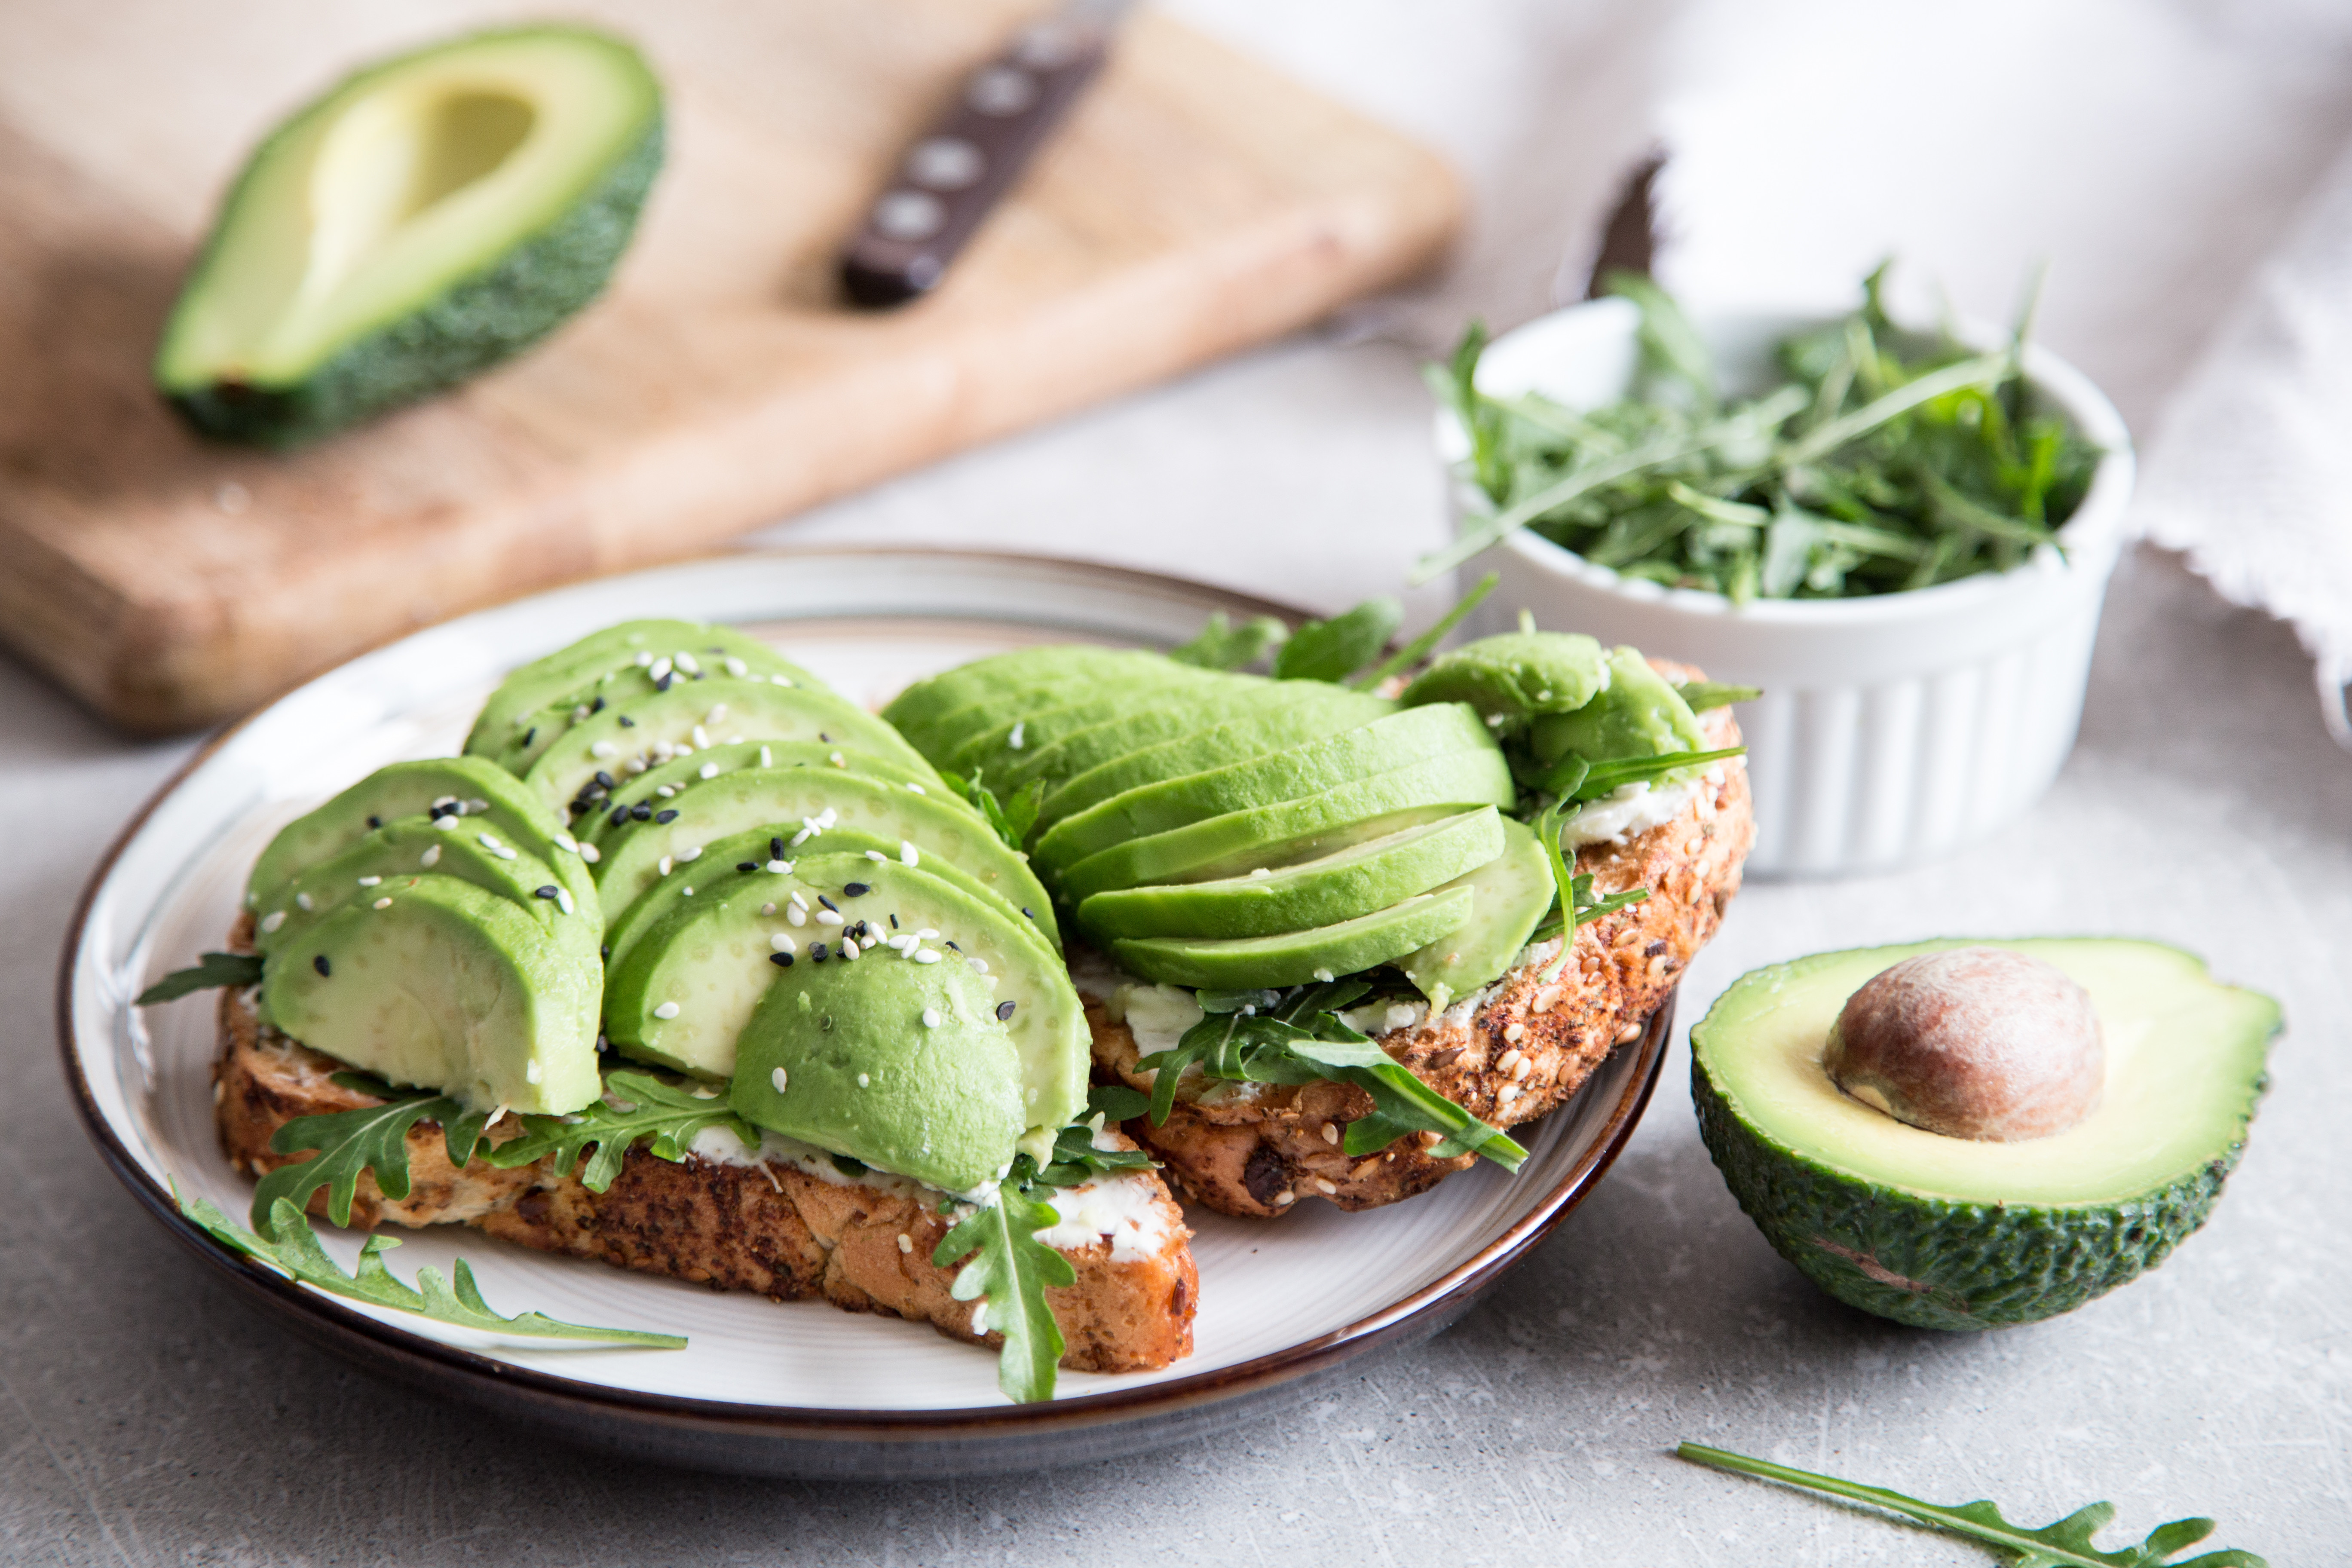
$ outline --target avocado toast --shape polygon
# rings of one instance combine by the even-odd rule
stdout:
[[[1085,1011],[1064,966],[1051,906],[1024,861],[891,728],[740,635],[673,621],[612,627],[510,674],[458,757],[392,764],[285,828],[257,862],[233,940],[215,1080],[218,1131],[233,1164],[259,1177],[253,1224],[265,1241],[307,1208],[343,1223],[466,1224],[528,1246],[707,1283],[896,1314],[1002,1348],[1000,1384],[1015,1399],[1049,1397],[1056,1363],[1097,1372],[1155,1369],[1189,1352],[1196,1280],[1181,1214],[1150,1163],[1108,1121],[1129,1109],[1089,1088]]]

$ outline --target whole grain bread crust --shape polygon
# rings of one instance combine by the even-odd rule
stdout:
[[[897,1315],[967,1342],[998,1344],[1002,1336],[972,1331],[973,1304],[951,1297],[957,1268],[934,1266],[930,1255],[951,1224],[906,1184],[885,1187],[827,1181],[786,1163],[719,1162],[691,1153],[676,1163],[633,1148],[617,1180],[601,1194],[544,1161],[506,1171],[478,1160],[453,1169],[439,1126],[422,1121],[406,1137],[411,1185],[404,1199],[386,1199],[370,1174],[362,1174],[351,1222],[361,1229],[461,1223],[525,1247],[706,1284],[714,1289],[755,1291],[779,1301],[822,1298],[845,1310]],[[1154,1177],[1156,1193],[1152,1205],[1164,1242],[1153,1255],[1118,1258],[1107,1237],[1061,1250],[1077,1272],[1075,1283],[1046,1292],[1066,1342],[1063,1367],[1097,1373],[1160,1369],[1191,1353],[1198,1280],[1180,1209]],[[271,1152],[270,1137],[289,1121],[379,1102],[332,1080],[341,1066],[260,1022],[249,991],[225,991],[220,1005],[222,1048],[215,1066],[216,1127],[231,1164],[256,1177],[296,1157]],[[493,1142],[520,1134],[511,1119],[491,1129]],[[312,1194],[310,1212],[324,1215],[327,1193]]]
[[[1646,900],[1577,929],[1572,955],[1555,979],[1544,978],[1560,952],[1557,938],[1532,947],[1520,965],[1478,996],[1377,1037],[1381,1047],[1439,1092],[1503,1129],[1541,1117],[1570,1099],[1615,1047],[1633,1041],[1717,928],[1738,885],[1755,830],[1745,768],[1735,759],[1712,771],[1681,816],[1619,844],[1589,845],[1575,864],[1601,894],[1646,887]],[[1347,1124],[1374,1110],[1367,1091],[1328,1080],[1300,1086],[1213,1085],[1187,1078],[1164,1126],[1136,1118],[1126,1131],[1161,1162],[1178,1192],[1220,1214],[1274,1218],[1318,1197],[1348,1211],[1373,1208],[1413,1195],[1475,1163],[1475,1156],[1433,1159],[1430,1135],[1401,1139],[1383,1151],[1350,1157],[1342,1148]],[[1139,1068],[1134,1035],[1097,997],[1088,1004],[1097,1079],[1148,1090],[1155,1075]],[[1727,707],[1700,716],[1708,750],[1738,745],[1738,726]],[[1700,679],[1690,667],[1651,661],[1676,682]]]

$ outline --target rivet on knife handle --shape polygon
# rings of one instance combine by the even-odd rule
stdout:
[[[877,197],[842,258],[841,275],[845,293],[856,303],[871,307],[897,305],[930,289],[1106,58],[1109,30],[1098,12],[1048,17],[1024,29],[1006,51],[966,77],[950,109],[903,155],[891,185]]]

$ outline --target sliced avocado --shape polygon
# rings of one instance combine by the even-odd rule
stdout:
[[[694,679],[672,673],[655,675],[662,660],[645,669],[633,666],[600,677],[594,686],[563,696],[543,708],[526,711],[513,728],[508,743],[487,753],[502,767],[521,776],[575,724],[583,723],[610,708],[640,701]],[[747,675],[734,678],[714,657],[709,663],[723,679],[761,680],[814,690],[825,689],[811,678],[779,668],[762,668],[752,661],[737,658]],[[782,666],[782,659],[769,659],[768,666]]]
[[[679,872],[698,864],[708,845],[751,829],[768,826],[782,842],[781,858],[796,861],[803,853],[824,854],[825,832],[836,827],[866,833],[892,846],[911,841],[923,857],[946,858],[1000,894],[1007,905],[1026,914],[1050,945],[1059,951],[1060,936],[1051,904],[1027,863],[972,816],[907,787],[830,768],[754,769],[730,773],[696,786],[645,822],[632,821],[607,838],[595,875],[606,919],[614,919],[665,874],[664,861]]]
[[[1558,900],[1549,861],[1535,831],[1507,816],[1498,821],[1505,845],[1499,854],[1446,886],[1474,890],[1476,900],[1472,916],[1452,931],[1396,962],[1436,1013],[1505,974]]]
[[[477,840],[486,831],[508,846],[548,862],[559,884],[581,905],[595,901],[595,885],[575,841],[551,812],[514,777],[480,758],[460,757],[401,762],[384,766],[280,831],[257,860],[248,883],[247,907],[262,915],[290,901],[291,892],[280,892],[305,869],[345,850],[380,826],[412,816],[453,821]]]
[[[1225,989],[1283,986],[1328,980],[1372,967],[1440,940],[1472,917],[1475,894],[1471,889],[1458,885],[1441,894],[1418,894],[1375,913],[1333,925],[1269,936],[1234,939],[1170,937],[1115,940],[1110,945],[1112,957],[1129,973],[1160,984]]]
[[[596,1047],[600,970],[593,950],[563,943],[516,903],[452,877],[426,874],[384,884],[388,906],[350,902],[272,953],[266,962],[259,1005],[263,1017],[294,1039],[398,1086],[416,1086],[452,1095],[472,1110],[560,1114],[579,1110],[603,1092]]]
[[[761,879],[788,875],[769,871],[774,838],[798,831],[797,821],[752,827],[713,842],[693,862],[653,881],[604,931],[606,963],[620,964],[639,936],[687,900],[694,898],[729,898],[745,890],[756,890]],[[996,906],[1005,917],[1032,931],[1042,952],[1050,959],[1059,954],[1044,931],[996,889],[940,854],[925,855],[918,848],[916,864],[962,890]],[[884,838],[862,830],[835,827],[817,840],[828,856],[848,854],[903,864],[906,840]]]
[[[1528,748],[1541,763],[1553,763],[1572,751],[1592,763],[1622,758],[1638,758],[1706,748],[1705,735],[1683,697],[1634,648],[1620,646],[1608,654],[1609,681],[1604,690],[1573,712],[1542,714],[1532,721],[1528,732]]]
[[[1320,844],[1332,835],[1370,827],[1406,812],[1514,805],[1517,791],[1499,751],[1455,752],[1378,773],[1307,798],[1229,814],[1118,845],[1074,863],[1058,879],[1060,895],[1075,905],[1095,893],[1147,883],[1209,879],[1278,865],[1293,846]],[[1367,837],[1409,825],[1409,818],[1361,834]],[[1332,845],[1293,856],[1327,851]]]
[[[994,1016],[998,992],[963,963],[912,963],[887,952],[851,963],[801,963],[773,977],[740,1036],[729,1103],[748,1121],[876,1167],[959,1193],[991,1186],[1004,1174],[1028,1124],[1020,1060],[1008,1028]]]
[[[630,670],[649,669],[656,661],[667,658],[675,672],[680,652],[692,661],[684,677],[737,675],[730,659],[743,663],[742,675],[783,675],[790,683],[826,689],[824,683],[782,658],[756,638],[730,627],[673,619],[640,619],[606,627],[510,671],[486,702],[466,741],[466,753],[487,755],[501,750],[530,727],[526,716],[536,710],[593,701],[606,679]]]
[[[799,741],[849,746],[927,767],[887,724],[831,692],[746,680],[715,679],[686,684],[616,705],[572,728],[532,765],[524,781],[552,808],[577,807],[581,815],[598,810],[635,763],[649,768],[709,746],[763,741]]]
[[[1395,702],[1320,682],[1279,682],[1244,702],[1216,702],[1171,709],[1162,722],[1135,725],[1129,733],[1143,740],[1159,731],[1160,738],[1109,756],[1083,771],[1070,773],[1041,801],[1039,826],[1047,830],[1066,818],[1132,788],[1244,760],[1365,725],[1399,711]],[[1088,741],[1099,732],[1088,731],[1073,741]]]
[[[299,938],[302,931],[353,900],[371,903],[410,879],[428,874],[453,877],[515,903],[544,927],[553,929],[567,913],[584,937],[593,959],[603,923],[593,898],[584,904],[562,887],[547,861],[492,835],[467,829],[459,819],[448,829],[435,827],[430,818],[415,816],[398,819],[367,834],[334,856],[308,868],[276,890],[269,908],[257,910],[254,947],[264,955]]]
[[[986,703],[1008,700],[1034,701],[1044,696],[1096,686],[1111,687],[1133,676],[1149,675],[1168,666],[1164,657],[1155,653],[1074,645],[1050,645],[1014,650],[976,660],[912,684],[882,710],[882,716],[920,750],[930,752],[934,728],[959,711]]]
[[[1496,729],[1513,731],[1536,715],[1579,710],[1610,685],[1611,671],[1600,644],[1588,635],[1526,631],[1482,638],[1441,655],[1400,694],[1407,707],[1435,701],[1466,701]]]
[[[647,816],[674,805],[678,795],[727,774],[756,769],[806,768],[854,773],[899,786],[978,818],[969,804],[938,784],[931,769],[898,757],[883,758],[867,752],[815,742],[749,742],[701,750],[620,781],[599,815],[583,821],[584,836],[603,846],[625,831],[635,805],[646,806]]]
[[[996,981],[995,1002],[1021,1061],[1029,1126],[1061,1127],[1085,1104],[1089,1036],[1083,1009],[1060,963],[1024,929],[987,902],[920,868],[873,863],[859,855],[802,858],[790,877],[762,878],[755,889],[684,903],[645,931],[608,976],[604,1004],[605,1029],[614,1046],[629,1054],[716,1079],[734,1074],[738,1041],[779,970],[819,963],[933,964],[978,960]],[[887,942],[910,934],[921,939],[905,956]],[[794,888],[800,889],[806,924],[792,924]],[[845,935],[863,950],[854,958],[840,957]],[[792,952],[778,952],[779,937],[790,941]]]
[[[1107,692],[1097,688],[1032,707],[1010,705],[992,711],[986,725],[959,737],[942,752],[943,765],[968,777],[980,771],[988,781],[1016,788],[1036,772],[1033,761],[1064,737],[1149,707],[1188,699],[1214,684],[1216,701],[1228,700],[1240,682],[1257,679],[1225,677],[1171,664],[1163,671],[1133,677]]]
[[[156,385],[190,423],[206,435],[284,447],[456,384],[535,342],[598,294],[626,244],[664,151],[662,92],[642,58],[625,42],[579,26],[539,26],[478,35],[409,53],[357,72],[285,121],[254,153],[229,194],[165,327],[153,368]]]
[[[1334,734],[1243,761],[1137,786],[1061,820],[1034,842],[1034,857],[1048,873],[1121,843],[1218,816],[1320,794],[1413,763],[1455,754],[1497,755],[1496,744],[1475,712],[1465,705],[1448,703],[1404,710]]]
[[[1705,1141],[1733,1194],[1780,1253],[1825,1290],[1864,1310],[1920,1327],[1962,1330],[2032,1321],[2069,1310],[2153,1268],[2203,1222],[2242,1149],[2281,1013],[2272,998],[2213,982],[2197,957],[2158,943],[2117,938],[1979,942],[1939,942],[1824,953],[1754,971],[1734,983],[1691,1031],[1693,1092]],[[1974,1142],[1916,1129],[1837,1089],[1822,1063],[1832,1025],[1857,988],[1898,960],[1957,946],[2001,947],[2053,963],[2089,993],[2102,1026],[2108,1068],[2097,1108],[2065,1131],[2021,1142]]]
[[[1503,818],[1490,806],[1406,828],[1283,868],[1216,880],[1138,887],[1095,894],[1076,910],[1081,926],[1097,940],[1155,937],[1230,938],[1271,935],[1354,920],[1439,887],[1503,854],[1506,843]]]

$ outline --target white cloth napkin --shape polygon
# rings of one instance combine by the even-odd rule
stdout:
[[[2168,406],[2149,446],[2136,519],[2148,539],[2178,551],[2227,599],[2288,620],[2313,658],[2326,721],[2338,743],[2352,751],[2347,687],[2352,684],[2352,145],[2347,145],[2281,248],[2267,261]]]

